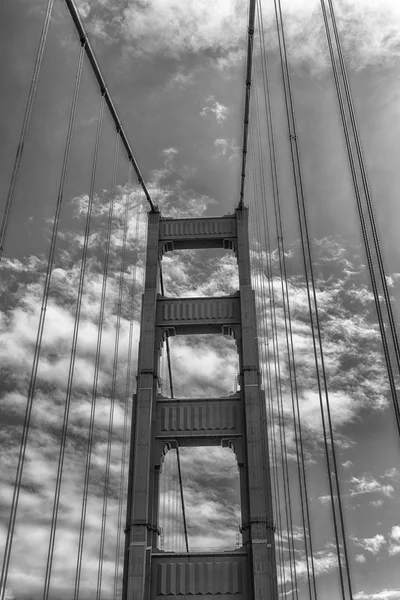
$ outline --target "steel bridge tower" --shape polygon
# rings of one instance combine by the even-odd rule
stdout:
[[[149,600],[197,598],[236,600],[274,600],[278,599],[270,474],[264,392],[261,388],[254,295],[251,284],[248,225],[248,208],[237,208],[234,214],[216,218],[173,219],[163,218],[158,210],[149,212],[146,272],[142,311],[137,380],[137,393],[134,399],[129,477],[123,600]],[[164,454],[176,444],[183,446],[223,445],[234,449],[239,466],[243,545],[238,549],[226,552],[178,553],[158,550],[158,515],[159,479]],[[157,394],[161,348],[167,335],[198,334],[203,333],[234,335],[239,355],[240,375],[240,391],[225,398],[193,399],[167,399]],[[234,251],[238,262],[240,290],[231,296],[172,299],[159,294],[160,268],[162,255],[174,249],[224,248]]]

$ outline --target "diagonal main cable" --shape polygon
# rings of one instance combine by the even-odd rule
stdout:
[[[106,85],[105,80],[95,56],[94,52],[78,11],[74,0],[65,0],[66,5],[78,34],[79,38],[84,45],[87,56],[100,89],[101,94],[103,95],[111,116],[115,125],[116,131],[120,133],[121,139],[127,154],[128,159],[136,173],[138,181],[143,191],[152,211],[158,210],[152,199],[139,167],[128,139],[116,110],[110,94]]]
[[[253,45],[255,21],[255,14],[256,0],[249,0],[249,7],[248,30],[247,53],[247,59],[245,89],[245,98],[244,121],[243,132],[242,157],[240,191],[238,208],[242,208],[244,200],[244,193],[246,173],[246,167],[249,127],[252,74],[253,52]]]

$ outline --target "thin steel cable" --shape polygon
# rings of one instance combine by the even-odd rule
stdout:
[[[51,528],[43,594],[43,600],[48,600],[50,588],[57,522],[66,444],[72,390],[78,337],[84,284],[91,219],[94,191],[94,187],[97,169],[98,154],[102,128],[104,109],[104,98],[102,95],[100,103],[94,154],[91,177],[90,189],[82,255],[74,323],[74,328],[71,349],[69,370],[62,429],[55,491],[51,524]]]
[[[119,286],[117,308],[117,316],[115,338],[112,377],[112,383],[107,444],[106,465],[104,484],[102,516],[99,557],[97,583],[96,600],[100,600],[101,596],[103,566],[104,562],[104,551],[105,543],[110,473],[113,427],[116,393],[119,353],[119,344],[122,308],[122,302],[124,278],[123,274],[124,260],[122,249],[121,254],[119,274]],[[106,274],[107,278],[110,248],[113,208],[115,199],[119,154],[120,131],[117,131],[117,138],[115,147],[112,182],[110,195],[109,232],[105,254]]]
[[[48,0],[42,29],[33,72],[24,113],[22,125],[11,177],[4,211],[0,228],[0,262],[2,257],[7,234],[11,211],[14,199],[15,191],[16,187],[27,135],[29,127],[41,69],[51,17],[54,0]],[[2,600],[5,592],[5,586],[4,588],[0,588],[1,592],[1,600]]]
[[[271,440],[271,453],[273,468],[273,493],[277,526],[279,565],[281,584],[283,587],[285,579],[284,572],[285,567],[284,554],[283,533],[280,494],[280,488],[277,467],[278,463],[276,443],[275,420],[273,406],[273,385],[272,381],[270,347],[268,327],[266,316],[267,312],[266,297],[263,287],[263,274],[260,266],[256,277],[258,280],[258,287],[261,291],[261,321],[263,330],[260,329],[259,336],[263,333],[265,342],[261,344],[261,353],[263,358],[263,362],[267,365],[266,372],[267,394],[267,404],[272,433]],[[256,236],[256,241],[259,255],[260,257],[262,252],[260,242]]]
[[[179,448],[177,443],[176,447],[177,465],[178,469],[179,485],[181,500],[182,514],[183,520],[184,534],[184,538],[185,542],[186,552],[189,553],[189,549],[188,536],[186,516],[185,505],[183,491],[182,475],[181,470],[181,466]]]
[[[182,479],[180,459],[178,442],[177,441],[176,446],[177,463],[179,483],[181,502],[183,522],[186,551],[189,553],[188,533],[187,528],[186,514],[183,490],[183,486]],[[174,398],[173,384],[171,363],[171,359],[169,341],[169,335],[167,331],[166,336],[167,365],[168,369],[169,379],[170,392],[171,398]],[[160,283],[161,293],[163,296],[165,295],[162,269],[160,264]]]
[[[305,200],[300,163],[300,155],[296,131],[296,126],[292,96],[289,65],[287,55],[282,13],[280,0],[274,0],[279,42],[285,97],[285,101],[291,146],[292,165],[295,178],[296,197],[302,244],[302,249],[306,280],[314,352],[322,421],[324,441],[328,470],[328,477],[332,506],[337,556],[342,595],[345,599],[345,593],[338,533],[337,519],[335,507],[335,497],[333,492],[327,436],[319,370],[318,355],[314,329],[312,304],[314,309],[315,321],[315,326],[317,333],[318,346],[328,421],[329,435],[335,482],[337,493],[336,499],[339,511],[339,518],[342,537],[341,542],[345,550],[345,563],[347,582],[350,598],[352,598],[352,589],[349,565],[347,561],[347,546],[345,533],[339,480],[328,392],[321,332],[312,259]],[[313,302],[311,302],[311,296],[309,284],[309,279],[311,283]]]
[[[159,210],[152,200],[151,196],[144,180],[130,144],[116,110],[97,60],[76,6],[74,0],[65,0],[66,5],[78,34],[80,40],[85,43],[85,49],[87,56],[100,89],[101,94],[105,96],[105,101],[109,110],[110,115],[114,122],[116,130],[120,131],[121,139],[127,154],[128,159],[136,173],[138,181],[145,195],[146,199],[150,206],[152,212]]]
[[[129,402],[131,391],[131,369],[133,337],[133,324],[135,313],[136,287],[137,255],[138,242],[139,234],[140,204],[136,203],[135,233],[135,242],[133,262],[133,286],[131,296],[131,301],[129,315],[129,334],[127,360],[127,369],[125,387],[123,436],[121,460],[118,514],[117,527],[116,558],[115,558],[114,581],[113,600],[117,600],[120,562],[121,558],[121,544],[122,524],[123,508],[124,488],[128,440]],[[132,168],[130,164],[128,178],[128,190],[125,196],[125,208],[122,253],[124,269],[126,264],[126,251],[129,221],[129,213],[131,186],[131,172]]]
[[[124,532],[125,536],[124,566],[123,573],[122,600],[128,600],[129,551],[131,535],[133,500],[133,494],[132,483],[134,479],[134,452],[136,440],[137,405],[137,394],[133,393],[132,408],[131,431],[130,441],[129,464],[129,468],[127,494],[126,525]],[[145,279],[145,268],[142,269],[141,289],[144,289]],[[132,290],[131,295],[134,296],[134,291],[136,283],[136,279],[132,278]],[[147,229],[145,229],[143,243],[146,248],[147,233]],[[130,340],[133,333],[133,321],[130,322]]]
[[[79,56],[71,107],[66,141],[56,207],[44,286],[34,354],[27,399],[27,403],[15,482],[10,517],[8,527],[3,563],[0,587],[0,598],[4,600],[16,518],[18,507],[19,495],[25,459],[27,442],[34,396],[44,328],[53,266],[62,204],[69,161],[71,141],[75,122],[76,109],[80,86],[84,54],[82,47]]]
[[[349,112],[363,184],[368,212],[377,258],[389,321],[391,331],[398,369],[400,373],[400,350],[395,321],[391,304],[384,264],[376,222],[370,189],[360,137],[350,86],[339,33],[333,4],[332,0],[328,0],[341,70]]]
[[[339,74],[336,64],[325,4],[321,3],[322,10],[330,55],[342,122],[355,194],[368,266],[374,298],[383,349],[395,414],[398,431],[400,436],[400,410],[395,380],[392,367],[384,320],[381,308],[378,288],[369,238],[362,202],[360,189],[354,157],[346,115],[343,97],[340,84]]]
[[[283,533],[280,494],[280,488],[277,467],[278,463],[275,424],[275,419],[273,405],[273,389],[271,367],[270,336],[268,330],[268,326],[266,317],[267,311],[265,294],[262,294],[261,305],[261,315],[260,332],[265,341],[261,343],[261,351],[264,362],[266,366],[267,400],[267,412],[269,415],[269,422],[271,425],[271,450],[270,454],[272,458],[273,472],[272,482],[273,484],[273,497],[275,508],[276,522],[277,528],[276,535],[278,539],[279,571],[281,582],[281,586],[284,586],[285,577],[284,572],[285,567],[284,554]],[[258,286],[262,291],[262,276],[261,269],[258,269],[257,276],[259,281]],[[257,240],[259,255],[261,252],[259,241]]]
[[[282,379],[281,373],[279,344],[276,311],[275,291],[273,281],[273,271],[271,253],[271,248],[269,226],[270,228],[266,204],[266,187],[265,176],[263,166],[264,161],[260,133],[259,104],[257,86],[255,87],[257,130],[258,156],[259,160],[258,165],[260,173],[260,183],[259,208],[261,203],[261,212],[263,220],[264,246],[266,251],[267,261],[267,273],[270,310],[270,314],[272,329],[273,348],[275,368],[275,380],[277,392],[277,397],[278,411],[280,426],[279,428],[280,434],[282,457],[282,469],[286,502],[288,545],[292,555],[294,580],[294,596],[298,597],[297,574],[293,530],[292,503],[289,476],[286,436],[286,429],[283,404]],[[259,238],[261,242],[260,220],[256,220],[259,230]]]
[[[250,109],[251,87],[253,52],[253,42],[255,19],[255,0],[249,0],[249,7],[248,32],[247,57],[245,98],[244,121],[243,134],[242,157],[240,192],[240,196],[238,208],[242,208],[243,206],[245,181],[248,138],[249,119]]]
[[[278,417],[278,426],[280,447],[282,471],[282,483],[286,522],[286,526],[288,550],[290,576],[293,588],[298,589],[294,582],[294,577],[295,573],[293,552],[291,544],[290,531],[289,492],[287,486],[287,481],[285,463],[285,453],[284,446],[280,397],[279,380],[275,331],[275,326],[273,316],[271,282],[271,278],[268,267],[265,266],[263,255],[264,250],[261,244],[260,222],[257,218],[257,237],[259,241],[259,250],[261,265],[261,272],[266,275],[268,282],[268,289],[270,324],[271,331],[270,340],[272,340],[272,350],[270,356],[270,364],[271,362],[271,355],[274,366],[274,374],[273,378],[275,383]],[[258,200],[260,195],[256,180],[256,185],[255,195],[258,216],[260,207]],[[261,282],[263,297],[268,297],[265,288],[264,277],[262,277]],[[268,254],[267,248],[265,253]]]
[[[253,500],[250,496],[249,502],[250,515],[253,519],[255,515],[260,515],[265,514],[265,504],[269,500],[266,498],[262,498],[260,494],[257,494]],[[260,449],[263,452],[263,446],[264,440],[261,440],[261,448],[257,449],[253,452],[253,456],[250,460],[253,464],[254,473],[258,474],[264,472],[265,466],[261,457]],[[250,545],[254,543],[253,533],[251,523],[247,524],[249,532],[249,539]],[[242,364],[242,379],[244,392],[246,393],[246,385],[244,368],[244,364]],[[237,210],[248,210],[239,206]],[[250,142],[253,140],[250,137]]]
[[[268,327],[266,317],[267,311],[265,294],[261,294],[261,323],[259,327],[263,326],[264,338],[264,343],[260,344],[266,367],[267,397],[267,405],[272,432],[271,441],[271,450],[272,462],[274,466],[273,471],[273,496],[275,504],[275,511],[277,523],[278,551],[279,557],[279,570],[282,587],[285,581],[284,568],[285,563],[283,553],[282,521],[281,508],[279,478],[278,480],[277,465],[278,463],[277,456],[275,426],[275,420],[273,406],[273,397],[271,368],[270,347]],[[256,199],[254,166],[254,151],[250,155],[250,174],[253,185],[253,194],[254,200]],[[262,278],[260,267],[256,273],[256,279],[259,278],[259,289],[262,289]],[[250,131],[250,140],[253,139],[253,130]],[[261,250],[258,242],[258,252],[261,257]],[[253,211],[255,220],[256,211]],[[249,126],[252,127],[252,121]]]
[[[122,600],[128,600],[128,586],[129,564],[129,549],[131,534],[132,504],[133,491],[131,483],[133,481],[134,471],[134,452],[136,436],[137,404],[137,398],[135,393],[132,399],[132,408],[131,431],[129,457],[129,471],[128,478],[127,499],[126,522],[125,535],[124,560],[122,590]]]
[[[80,526],[76,569],[75,573],[74,596],[74,600],[79,598],[82,563],[88,498],[94,431],[95,417],[98,392],[98,384],[100,365],[105,309],[107,283],[108,281],[109,261],[114,205],[115,179],[116,165],[119,149],[119,131],[116,135],[114,155],[114,163],[107,224],[106,244],[103,268],[102,287],[100,299],[100,304],[97,337],[94,372],[92,390],[91,406],[89,422],[85,466],[85,471],[82,500]]]
[[[261,1],[257,1],[258,28],[260,39],[260,48],[263,88],[265,103],[267,130],[270,158],[270,168],[273,191],[273,197],[276,231],[282,294],[287,352],[290,381],[295,441],[298,470],[304,541],[307,567],[307,573],[310,597],[312,600],[312,589],[316,599],[317,597],[311,528],[305,468],[304,449],[299,404],[299,400],[291,318],[290,302],[288,286],[282,218],[280,206],[280,196],[273,125],[272,110],[269,85],[268,64],[264,38],[265,34]],[[308,539],[310,548],[308,548],[307,540]],[[311,562],[311,574],[310,571],[310,560]],[[308,537],[306,529],[308,527]]]
[[[329,27],[325,5],[322,1],[321,6],[323,15],[334,78],[342,121],[348,155],[359,215],[366,254],[377,313],[384,353],[392,395],[393,402],[399,434],[400,434],[400,413],[397,398],[397,393],[391,363],[390,354],[387,342],[385,327],[381,310],[379,292],[377,287],[373,262],[363,208],[353,153],[340,84],[339,76],[334,54],[332,40]],[[345,544],[344,548],[348,578],[350,577],[347,548]],[[339,506],[340,513],[342,510],[340,504]]]
[[[167,330],[166,334],[166,338],[165,343],[166,343],[167,363],[169,379],[169,383],[171,398],[174,398],[173,383],[171,365],[170,347],[169,342],[169,335]],[[164,290],[163,275],[161,265],[160,266],[160,285],[161,293],[164,297]]]

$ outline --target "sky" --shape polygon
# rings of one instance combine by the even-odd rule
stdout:
[[[390,397],[326,43],[319,0],[282,0],[315,272],[354,596],[355,600],[400,600],[399,449]],[[246,3],[226,0],[211,4],[205,0],[79,0],[80,12],[116,107],[151,194],[165,216],[215,216],[232,212],[239,198],[246,46]],[[89,419],[93,383],[110,197],[114,207],[94,436],[80,598],[95,598],[112,387],[116,385],[102,598],[112,598],[124,432],[130,319],[136,353],[146,237],[146,205],[122,151],[113,185],[114,128],[106,113],[101,140],[76,359],[50,598],[70,598],[74,581]],[[1,270],[0,322],[1,416],[0,548],[4,545],[32,362],[79,45],[64,2],[56,0],[15,196]],[[78,284],[100,94],[85,61],[61,217],[8,584],[8,599],[42,597]],[[400,6],[396,0],[335,0],[335,6],[358,121],[396,321],[399,317],[398,204],[400,132]],[[305,449],[318,598],[332,600],[340,598],[330,502],[304,280],[301,266],[298,228],[272,0],[263,0],[263,6],[295,351]],[[45,0],[0,0],[0,47],[2,82],[0,89],[0,211],[4,206],[45,9]],[[228,449],[181,449],[190,546],[194,548],[235,548],[240,515],[238,476],[234,454]],[[306,565],[297,490],[297,470],[285,343],[281,282],[272,224],[271,268],[256,239],[261,203],[256,158],[250,153],[245,202],[250,205],[251,250],[261,343],[267,338],[268,300],[274,290],[291,489],[299,598],[307,597]],[[237,357],[233,340],[223,337],[182,337],[170,339],[176,397],[219,397],[236,391]],[[162,261],[167,295],[208,296],[234,293],[238,285],[234,254],[186,251],[167,254]],[[161,487],[161,512],[165,549],[182,535],[177,497],[176,458],[172,451],[166,456]],[[278,534],[284,536],[283,598],[296,595],[288,575],[284,516]],[[276,392],[268,387],[268,372],[275,367],[260,346],[264,388],[276,402]],[[119,273],[126,201],[130,209],[122,282]],[[120,288],[122,293],[118,364],[113,368]],[[166,356],[161,357],[162,394],[168,395]],[[255,86],[261,95],[260,62],[255,48]],[[277,457],[274,471],[281,477],[279,428],[276,424]],[[269,169],[265,205],[272,210]],[[133,387],[136,363],[133,357],[129,381]],[[265,121],[259,129],[265,137]]]

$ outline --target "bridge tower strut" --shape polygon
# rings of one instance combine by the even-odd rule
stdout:
[[[145,285],[143,297],[137,380],[137,393],[134,398],[128,494],[123,600],[159,600],[166,598],[205,597],[212,600],[274,600],[278,598],[269,456],[264,392],[261,388],[254,295],[251,284],[249,252],[248,209],[242,205],[231,215],[214,218],[177,219],[163,218],[157,209],[149,212]],[[228,552],[164,552],[159,549],[158,503],[160,474],[165,453],[177,444],[183,446],[223,445],[234,449],[239,467],[242,523],[242,547]],[[167,336],[201,333],[233,335],[238,349],[240,370],[240,391],[224,398],[176,399],[165,398],[158,393],[159,368],[161,348]],[[225,248],[234,251],[238,261],[239,291],[232,295],[208,298],[169,298],[159,293],[160,267],[163,254],[173,249]]]

